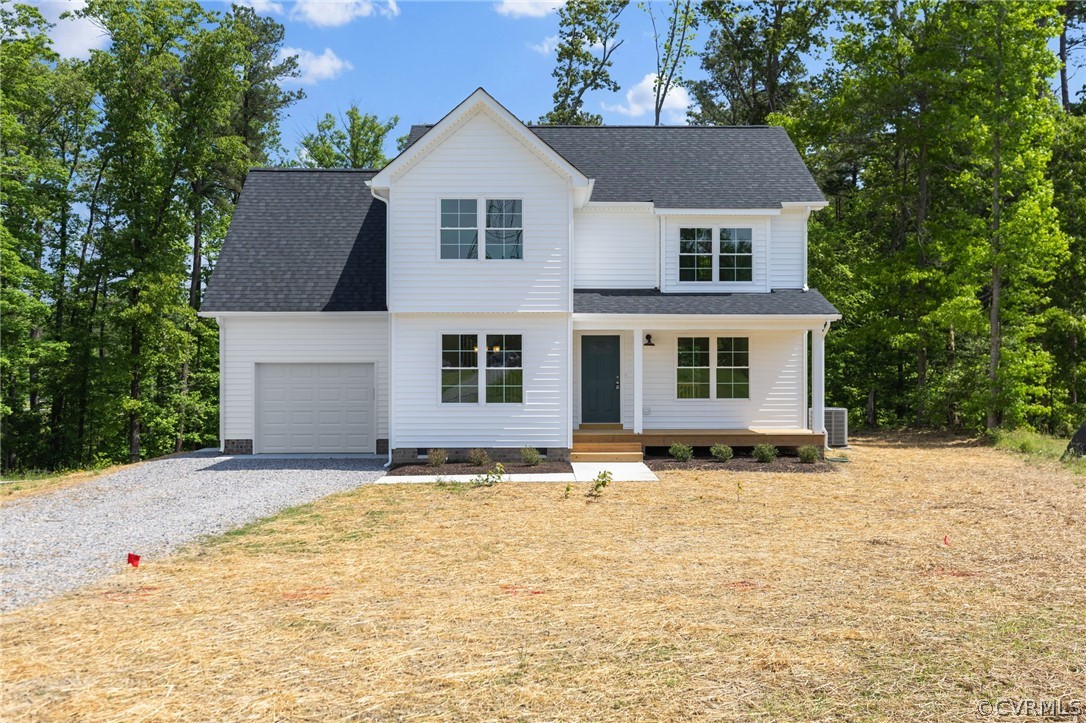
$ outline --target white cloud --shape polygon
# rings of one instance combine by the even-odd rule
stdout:
[[[656,73],[646,74],[640,82],[626,92],[626,103],[612,105],[601,103],[604,110],[632,117],[638,117],[655,112],[655,95],[654,86]],[[662,109],[662,120],[674,124],[686,124],[686,113],[691,101],[686,89],[672,84],[664,101]]]
[[[527,46],[532,50],[542,55],[549,55],[556,50],[558,43],[558,35],[551,35],[553,36],[548,36],[538,43],[531,43]]]
[[[300,0],[292,6],[289,15],[290,19],[299,20],[316,27],[338,27],[349,23],[356,19],[378,15],[390,18],[399,15],[400,11],[396,0],[386,0],[382,2],[371,0]],[[261,3],[267,0],[256,0]]]
[[[39,8],[46,20],[56,25],[48,32],[53,44],[53,49],[63,57],[88,58],[91,50],[106,48],[110,40],[107,34],[91,20],[71,17],[64,19],[59,18],[63,12],[73,12],[82,8],[86,3],[82,0],[53,0],[41,4]]]
[[[281,3],[274,0],[234,0],[237,4],[250,7],[259,14],[268,15],[284,13],[284,7]]]
[[[540,18],[549,15],[565,4],[565,0],[502,0],[494,5],[494,9],[500,14],[513,18],[526,17]]]
[[[353,66],[350,62],[337,56],[331,48],[325,48],[323,53],[318,55],[311,51],[289,47],[283,47],[280,52],[280,57],[297,56],[300,76],[296,78],[291,79],[293,83],[311,85],[323,80],[333,79],[346,71],[352,70]]]

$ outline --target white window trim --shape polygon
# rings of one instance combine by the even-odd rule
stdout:
[[[709,225],[699,224],[679,224],[676,232],[675,261],[675,282],[679,287],[698,288],[750,288],[756,285],[757,260],[758,256],[755,246],[756,224],[722,224]],[[751,281],[721,281],[719,277],[721,248],[720,243],[720,229],[749,229],[751,233]],[[682,232],[686,229],[707,229],[711,229],[711,245],[712,277],[710,281],[686,281],[681,279],[681,271],[680,262],[682,243]]]
[[[435,228],[436,232],[435,257],[440,264],[455,263],[470,264],[483,262],[494,263],[512,263],[525,262],[527,255],[527,226],[525,216],[526,203],[524,198],[518,195],[486,194],[482,195],[472,194],[459,194],[451,193],[437,196],[435,207]],[[441,200],[467,200],[475,199],[477,203],[477,259],[454,259],[442,258],[441,253]],[[508,200],[521,202],[522,220],[521,230],[524,235],[522,239],[522,255],[520,259],[486,259],[486,231],[485,208],[487,199],[492,200]]]
[[[672,387],[673,401],[681,403],[697,403],[704,404],[713,402],[732,403],[748,403],[751,399],[751,388],[754,384],[751,371],[754,367],[750,364],[751,344],[751,337],[733,333],[723,334],[677,333],[674,337],[674,344],[672,348],[672,356],[674,373]],[[710,396],[706,398],[681,398],[678,394],[678,340],[680,338],[709,338],[710,367]],[[717,397],[716,380],[716,370],[720,368],[740,368],[738,367],[717,367],[717,342],[718,338],[746,338],[748,342],[748,396],[744,398],[728,397]]]
[[[436,377],[436,395],[439,408],[452,408],[491,407],[512,409],[525,406],[527,402],[527,390],[524,360],[526,335],[523,331],[505,330],[497,330],[481,331],[474,329],[453,328],[438,331],[436,337],[438,366]],[[521,359],[522,383],[522,401],[518,403],[512,402],[501,402],[487,403],[485,398],[486,390],[486,348],[485,341],[487,335],[517,335],[521,337]],[[442,339],[446,335],[475,335],[478,346],[476,356],[478,375],[478,400],[474,402],[444,402],[442,398],[442,375],[441,356],[443,352]]]

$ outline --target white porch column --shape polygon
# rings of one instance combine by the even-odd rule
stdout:
[[[825,427],[824,423],[825,415],[824,397],[825,391],[824,338],[826,327],[812,330],[811,361],[811,399],[812,431],[825,433]]]
[[[634,430],[635,434],[641,434],[643,430],[643,331],[639,329],[634,329],[633,352],[634,376],[633,404]]]

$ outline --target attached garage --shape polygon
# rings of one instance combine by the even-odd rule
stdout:
[[[374,363],[258,363],[256,367],[256,428],[255,451],[262,453],[374,453],[376,449],[376,376]]]

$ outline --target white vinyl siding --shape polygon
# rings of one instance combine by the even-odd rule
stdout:
[[[700,293],[716,291],[733,292],[768,292],[768,264],[776,264],[775,249],[769,252],[767,242],[771,220],[775,230],[776,217],[758,216],[666,216],[665,221],[665,234],[663,291],[677,293]],[[720,260],[715,255],[719,247],[719,231],[720,227],[733,228],[750,228],[752,232],[753,254],[753,269],[751,281],[735,282],[719,282],[716,270]],[[685,282],[679,281],[680,230],[684,228],[712,229],[714,256],[714,269],[713,280]]]
[[[771,288],[777,289],[782,288],[794,289],[804,287],[804,248],[806,236],[807,214],[806,210],[790,210],[786,209],[778,216],[772,218],[771,225],[772,240],[770,278]]]
[[[648,429],[765,428],[792,429],[804,427],[804,331],[731,331],[724,329],[713,332],[653,332],[655,346],[643,348],[644,378],[644,427]],[[717,337],[741,337],[749,339],[750,399],[678,399],[676,391],[677,341],[679,337],[711,337],[714,352]]]
[[[377,438],[388,438],[388,318],[387,314],[365,315],[327,313],[318,316],[268,313],[264,315],[224,318],[221,322],[223,345],[220,363],[223,391],[222,405],[223,439],[256,439],[256,385],[255,364],[374,363],[376,383]]]
[[[389,208],[389,307],[395,312],[460,312],[569,311],[569,246],[571,191],[568,178],[564,178],[484,112],[470,118],[392,181]],[[521,199],[523,206],[523,258],[498,262],[481,259],[458,260],[440,259],[440,200],[445,199]],[[483,218],[486,208],[478,207],[479,218]]]
[[[649,210],[619,210],[590,208],[574,211],[574,287],[582,289],[609,288],[656,288],[658,283],[659,235],[657,218]]]
[[[568,447],[568,316],[563,314],[505,314],[483,315],[399,314],[395,317],[395,428],[393,446],[397,448],[439,447],[446,448],[494,447]],[[439,366],[441,337],[448,334],[478,334],[481,342],[489,335],[521,335],[523,380],[523,403],[442,404],[440,400],[440,371]]]

